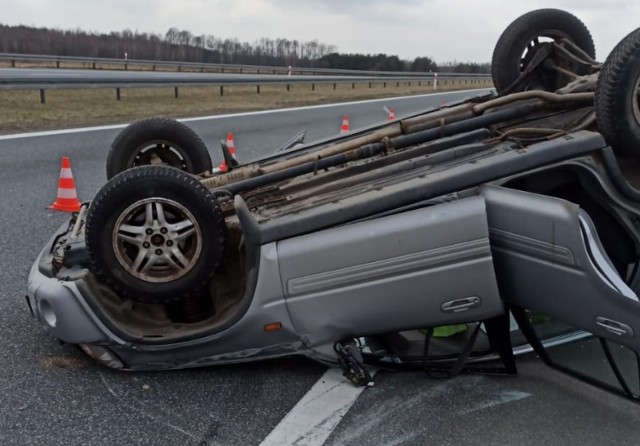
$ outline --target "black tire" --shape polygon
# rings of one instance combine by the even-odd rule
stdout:
[[[620,157],[640,159],[640,112],[638,92],[640,87],[640,34],[640,27],[629,34],[619,42],[606,59],[598,79],[595,96],[595,109],[599,129],[607,142]]]
[[[520,75],[537,50],[541,49],[544,44],[534,44],[537,39],[543,37],[556,39],[561,38],[568,38],[590,56],[595,59],[595,48],[591,34],[583,22],[573,15],[565,11],[556,9],[538,9],[523,15],[511,23],[502,34],[495,46],[492,58],[492,77],[495,87],[499,94],[503,94]],[[556,71],[543,76],[537,76],[536,80],[529,85],[520,85],[512,91],[519,91],[535,88],[540,88],[552,91],[563,86],[566,81]],[[589,70],[584,67],[574,66],[573,70],[579,74],[587,74]]]
[[[196,178],[175,168],[163,166],[144,166],[128,170],[114,177],[98,193],[91,204],[86,219],[85,238],[91,262],[91,269],[98,278],[132,300],[147,303],[165,303],[176,302],[201,289],[212,277],[223,256],[226,233],[225,223],[216,200]]]
[[[212,162],[208,151],[205,145],[198,135],[189,127],[173,119],[162,117],[154,117],[133,122],[120,132],[113,142],[107,157],[107,178],[110,179],[122,171],[138,166],[159,163],[175,167],[190,173],[197,174],[212,170]]]

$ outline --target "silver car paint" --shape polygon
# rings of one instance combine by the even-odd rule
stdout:
[[[504,310],[498,291],[490,249],[484,198],[475,197],[322,231],[279,242],[278,249],[283,287],[287,296],[287,304],[296,330],[311,347],[350,337],[438,325],[482,320],[501,314]],[[445,303],[467,298],[475,299],[475,305],[448,312],[442,308]]]
[[[29,293],[36,316],[57,338],[78,344],[97,343],[108,345],[129,369],[178,368],[300,354],[326,361],[335,360],[330,344],[344,337],[381,331],[482,319],[503,312],[501,299],[552,314],[579,327],[607,337],[612,335],[596,323],[599,316],[624,323],[638,333],[640,328],[630,315],[638,314],[640,304],[617,292],[604,282],[594,268],[580,229],[579,207],[564,200],[496,187],[483,187],[481,195],[399,214],[348,225],[261,246],[257,284],[250,307],[238,322],[224,331],[189,341],[154,345],[124,342],[105,327],[89,307],[74,283],[46,277],[35,264],[30,274]],[[483,305],[461,313],[448,315],[440,311],[443,302],[469,296],[479,296]],[[618,340],[636,350],[640,347],[636,336]],[[280,321],[284,328],[275,332],[265,332],[264,325]],[[48,246],[40,256],[49,254]],[[493,264],[500,275],[496,278]]]
[[[592,224],[582,217],[579,206],[564,200],[515,190],[493,187],[485,187],[482,193],[486,196],[491,239],[496,267],[500,274],[500,290],[503,299],[524,308],[544,313],[601,337],[612,339],[635,350],[640,352],[640,339],[635,334],[640,332],[640,303],[635,296],[629,296],[630,290],[619,291],[613,282],[606,280],[602,267],[598,270],[599,258],[608,259],[592,226],[585,232],[580,224]],[[619,333],[607,329],[600,322],[604,319],[629,329],[627,333]],[[597,257],[589,253],[589,247],[598,247]],[[592,237],[591,241],[585,241],[585,237]]]

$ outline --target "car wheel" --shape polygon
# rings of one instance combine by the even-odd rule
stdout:
[[[110,179],[122,171],[138,166],[147,165],[166,165],[178,168],[190,173],[196,174],[212,170],[212,162],[208,151],[205,145],[198,135],[189,127],[173,119],[161,117],[153,117],[134,122],[121,131],[112,144],[107,157],[107,178]]]
[[[598,80],[595,97],[595,107],[598,125],[601,133],[619,156],[628,158],[640,156],[640,107],[639,103],[640,81],[640,59],[638,55],[640,51],[640,27],[620,41],[606,59]]]
[[[518,18],[507,27],[498,40],[492,56],[492,77],[495,87],[499,94],[504,94],[531,89],[542,89],[550,91],[554,91],[566,84],[569,79],[555,70],[547,69],[543,66],[536,69],[535,74],[515,86],[511,86],[534,59],[537,52],[549,50],[549,40],[553,40],[565,38],[573,42],[591,57],[595,58],[595,49],[592,37],[589,31],[582,21],[568,12],[556,9],[541,9],[532,11]],[[569,69],[578,74],[588,74],[588,68],[578,64],[573,64]]]
[[[177,169],[164,166],[144,166],[125,171],[112,179],[99,191],[89,208],[86,221],[85,238],[91,261],[91,267],[96,276],[132,300],[147,303],[168,303],[178,301],[199,290],[210,280],[223,255],[226,233],[225,223],[220,209],[213,195],[194,177]]]

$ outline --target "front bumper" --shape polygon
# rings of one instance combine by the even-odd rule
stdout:
[[[66,233],[68,228],[66,223],[52,237],[38,256],[29,273],[27,303],[33,316],[47,332],[64,342],[77,345],[86,353],[99,362],[110,367],[127,370],[155,370],[178,369],[211,365],[237,363],[295,355],[314,357],[314,352],[306,348],[292,329],[284,330],[275,336],[263,337],[264,320],[285,320],[285,326],[290,327],[283,301],[278,305],[257,303],[248,309],[242,319],[223,331],[180,342],[157,343],[153,345],[142,343],[119,335],[104,322],[91,304],[90,287],[86,285],[89,272],[77,266],[56,276],[52,271],[53,251],[58,239]]]
[[[52,248],[58,237],[66,231],[68,225],[64,224],[49,241],[39,255],[32,267],[29,276],[27,302],[33,315],[47,331],[62,341],[74,344],[96,343],[100,344],[125,343],[117,341],[115,336],[109,332],[92,311],[73,280],[60,280],[54,277],[50,267],[52,259]]]

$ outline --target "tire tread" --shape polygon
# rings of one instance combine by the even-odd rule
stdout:
[[[123,161],[127,156],[133,145],[139,145],[136,141],[140,138],[150,140],[156,135],[179,135],[189,141],[189,148],[183,150],[189,150],[193,158],[193,163],[199,171],[190,173],[199,173],[212,170],[212,164],[210,156],[205,144],[198,134],[184,124],[174,119],[162,116],[157,116],[138,120],[125,127],[116,137],[112,143],[107,156],[106,170],[108,180],[128,168]]]
[[[626,71],[632,62],[640,53],[640,27],[629,34],[616,45],[607,58],[604,64],[598,80],[594,102],[599,130],[617,153],[622,156],[630,156],[640,150],[637,146],[640,141],[635,140],[628,124],[626,117],[620,116],[619,107],[623,106],[625,89],[629,87],[623,84],[626,77]]]
[[[178,169],[164,166],[158,167],[143,166],[124,171],[116,176],[100,190],[90,205],[85,224],[85,237],[90,260],[90,270],[98,279],[124,296],[136,301],[146,303],[166,303],[177,302],[204,287],[213,276],[223,257],[223,250],[226,240],[226,228],[222,213],[214,196],[194,177]],[[99,242],[102,227],[109,218],[114,206],[114,201],[123,190],[140,187],[146,183],[153,183],[157,185],[168,184],[176,185],[185,191],[196,196],[202,206],[210,210],[206,222],[200,222],[201,226],[205,225],[217,229],[213,231],[213,239],[209,241],[209,245],[218,251],[212,255],[213,261],[204,265],[205,274],[200,274],[196,283],[192,283],[182,291],[174,294],[150,293],[129,286],[114,276],[103,251],[103,245]]]

